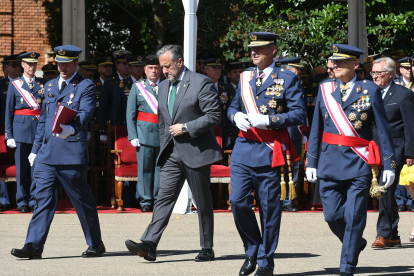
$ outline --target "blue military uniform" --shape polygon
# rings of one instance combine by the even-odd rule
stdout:
[[[160,149],[159,132],[159,126],[157,116],[153,111],[141,92],[136,85],[141,82],[146,90],[158,100],[158,86],[159,80],[151,85],[150,80],[146,79],[133,84],[127,103],[126,116],[128,131],[128,141],[138,139],[140,146],[136,148],[138,167],[138,176],[136,197],[142,196],[142,199],[140,203],[141,207],[148,206],[147,208],[152,208],[156,201],[159,187],[160,175],[160,166],[156,165]],[[155,55],[149,55],[144,59],[148,64],[155,65],[159,64],[158,59]],[[154,178],[154,189],[151,188],[152,178]],[[150,118],[155,119],[152,122]]]
[[[36,186],[33,177],[34,167],[29,167],[29,162],[28,157],[31,151],[36,132],[38,122],[38,118],[31,114],[36,114],[34,109],[27,101],[11,81],[8,87],[5,118],[5,140],[14,139],[16,146],[15,156],[16,172],[16,179],[17,187],[16,200],[18,208],[25,206],[30,207],[34,210],[35,202]],[[40,114],[40,108],[44,99],[44,89],[43,84],[40,79],[36,78],[31,79],[27,78],[23,75],[15,82],[20,89],[31,93],[34,99],[39,107],[36,111]],[[20,55],[21,59],[26,62],[38,62],[38,58],[40,54],[32,52]],[[29,111],[29,113],[24,115],[19,114],[23,111]]]
[[[100,105],[100,99],[103,89],[105,81],[100,78],[99,78],[94,81],[95,87],[95,99],[96,103],[92,120],[93,121],[98,124],[99,109]],[[107,56],[103,57],[95,60],[95,64],[98,66],[113,65],[113,57]]]
[[[362,236],[366,223],[368,193],[372,178],[370,166],[349,147],[321,142],[323,132],[339,135],[343,135],[338,130],[324,102],[320,87],[316,103],[311,132],[309,140],[306,164],[307,168],[317,168],[317,176],[320,181],[320,191],[325,219],[331,230],[342,242],[342,248],[340,266],[340,271],[350,275],[354,274],[360,252],[365,247],[366,243]],[[361,80],[355,75],[354,79],[345,85],[353,87],[347,97],[341,94],[341,81],[337,79],[329,79],[322,83],[333,82],[335,90],[332,94],[333,98],[340,104],[346,117],[355,130],[359,137],[369,141],[373,139],[372,127],[375,122],[381,142],[379,146],[381,150],[381,157],[384,170],[394,169],[396,165],[393,144],[383,103],[380,88],[369,80]],[[364,52],[356,48],[348,45],[334,44],[332,46],[334,53],[331,59],[355,59]],[[321,146],[321,154],[318,153]]]
[[[238,137],[235,144],[231,158],[231,190],[230,199],[236,226],[244,245],[246,257],[257,257],[257,264],[261,267],[273,272],[274,264],[274,258],[273,254],[276,249],[278,242],[282,208],[282,202],[280,198],[281,189],[280,182],[280,167],[271,167],[273,152],[265,143],[244,138]],[[302,94],[297,76],[288,70],[282,69],[274,63],[262,71],[266,73],[262,79],[262,83],[257,91],[256,85],[258,80],[258,68],[254,68],[254,74],[249,83],[257,107],[261,114],[268,115],[269,122],[268,129],[274,131],[285,130],[289,127],[304,124],[306,116]],[[241,79],[235,97],[228,110],[228,117],[235,125],[234,116],[240,112],[247,114],[246,108],[241,97]],[[252,33],[247,35],[251,47],[267,45],[276,41],[277,35],[269,33]],[[255,191],[258,199],[260,215],[261,232],[257,223],[255,215],[251,208],[253,204],[253,191]],[[250,76],[251,71],[241,73],[245,75]]]
[[[43,249],[57,205],[59,186],[62,184],[77,212],[87,243],[91,248],[102,244],[99,222],[95,200],[87,182],[87,167],[88,161],[87,138],[87,124],[91,120],[95,104],[95,87],[92,81],[84,78],[75,72],[71,78],[65,81],[59,77],[46,83],[45,88],[45,97],[34,143],[31,153],[36,154],[34,176],[37,186],[36,203],[37,207],[29,224],[25,245],[31,245],[41,253]],[[68,127],[74,131],[65,139],[58,137],[52,130],[54,119],[59,106],[65,106],[78,112],[76,118]],[[56,57],[55,62],[71,62],[76,59],[81,52],[79,48],[69,45],[55,47]]]

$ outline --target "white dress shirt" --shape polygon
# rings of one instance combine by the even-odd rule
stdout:
[[[34,85],[35,81],[35,77],[32,78],[32,79],[30,79],[23,74],[23,77],[27,84],[29,85],[30,81],[31,80],[33,85]]]
[[[347,83],[345,84],[349,87],[346,89],[346,93],[345,98],[349,98],[348,97],[352,90],[355,84],[356,80],[356,75]],[[341,80],[340,83],[340,90],[342,94],[342,85],[344,84]]]
[[[66,80],[64,80],[63,79],[61,76],[59,77],[58,86],[60,92],[61,86],[63,82],[64,81],[67,83],[65,84],[69,84],[70,82],[77,73],[76,71],[73,75],[73,76]]]

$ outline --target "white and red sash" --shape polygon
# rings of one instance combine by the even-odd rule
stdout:
[[[35,110],[40,109],[40,107],[37,102],[32,93],[22,88],[23,81],[19,79],[12,82],[15,87],[24,99],[31,109],[31,110]],[[38,118],[36,119],[39,119],[39,115],[34,115]]]
[[[252,113],[253,114],[259,114],[258,108],[257,108],[256,104],[249,81],[251,80],[254,74],[254,71],[246,71],[241,74],[241,96],[247,112],[248,114]],[[274,148],[274,143],[271,143],[265,142],[267,146],[273,150]],[[262,129],[266,129],[268,128],[264,128]]]
[[[157,115],[158,107],[158,102],[154,95],[147,91],[144,85],[144,81],[139,81],[141,82],[136,83],[136,85],[139,90],[143,96],[146,101],[149,105],[152,111]]]
[[[321,85],[322,93],[324,102],[331,117],[336,127],[341,134],[345,136],[356,137],[360,138],[358,134],[352,125],[343,111],[341,105],[333,98],[332,93],[335,91],[334,86],[334,82],[326,82]],[[354,152],[359,156],[368,164],[369,152],[368,147],[351,147]]]

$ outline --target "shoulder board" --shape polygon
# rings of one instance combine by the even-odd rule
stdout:
[[[336,81],[336,78],[328,78],[323,80],[319,83],[333,82]]]
[[[373,87],[377,87],[375,88],[379,87],[372,81],[368,80],[362,80],[362,83],[366,85],[372,86]]]

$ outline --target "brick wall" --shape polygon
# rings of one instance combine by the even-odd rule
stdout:
[[[51,48],[47,41],[46,26],[46,17],[44,9],[42,6],[42,1],[26,0],[0,0],[0,56],[1,60],[5,56],[19,53],[23,51],[33,52],[37,52],[40,54],[38,67],[37,70],[47,63],[53,61],[52,59],[45,60],[45,52]],[[14,17],[14,27],[13,25],[11,19],[13,13]],[[0,69],[0,77],[4,74]]]

